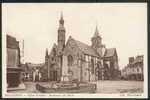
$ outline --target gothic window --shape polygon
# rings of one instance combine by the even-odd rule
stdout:
[[[56,50],[54,48],[53,51],[54,56],[56,56]]]
[[[70,76],[73,76],[73,71],[69,70],[68,72]]]
[[[98,62],[97,65],[98,68],[102,68],[102,66],[101,62]]]
[[[98,63],[97,66],[95,69],[95,74],[97,77],[100,70]]]
[[[91,72],[94,73],[94,61],[95,60],[91,59]]]
[[[54,58],[52,56],[52,61],[54,61]]]
[[[73,58],[70,54],[68,57],[68,66],[72,66],[73,64]]]

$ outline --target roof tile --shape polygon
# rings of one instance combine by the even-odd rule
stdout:
[[[107,49],[106,49],[104,57],[110,57],[114,55],[116,50],[116,48],[109,48]]]
[[[76,43],[80,50],[86,54],[93,56],[99,57],[98,56],[98,55],[94,49],[90,46],[86,44],[74,39]]]

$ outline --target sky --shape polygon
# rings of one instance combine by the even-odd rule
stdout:
[[[50,53],[53,43],[57,43],[57,32],[59,25],[59,21],[61,13],[63,11],[64,24],[66,31],[66,42],[69,36],[71,36],[75,39],[87,44],[91,46],[91,38],[94,34],[96,26],[97,24],[99,32],[102,37],[102,41],[106,46],[106,48],[116,48],[118,56],[119,61],[119,65],[121,69],[128,63],[128,57],[142,54],[147,57],[147,4],[145,3],[86,3],[65,3],[67,4],[61,3],[25,3],[27,4],[19,3],[6,3],[2,5],[2,34],[4,35],[8,34],[17,38],[18,41],[20,41],[20,47],[22,47],[21,43],[24,39],[24,62],[43,63],[45,59],[45,52],[47,47]]]

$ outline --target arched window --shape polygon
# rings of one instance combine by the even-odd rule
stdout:
[[[100,61],[97,62],[97,67],[100,68],[102,68],[102,65]]]
[[[73,62],[73,58],[70,54],[68,57],[68,66],[72,66]]]
[[[68,72],[70,76],[73,76],[73,71],[69,70]]]
[[[92,69],[91,67],[92,71],[91,69],[92,73],[94,73],[94,61],[95,60],[91,59],[91,65]]]
[[[53,51],[54,56],[56,56],[56,50],[54,48]]]

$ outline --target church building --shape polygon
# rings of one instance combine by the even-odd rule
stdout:
[[[92,45],[88,45],[79,41],[79,40],[74,39],[72,36],[69,36],[68,40],[66,42],[66,30],[64,26],[64,21],[62,13],[59,21],[58,36],[57,41],[57,45],[55,42],[50,52],[49,53],[47,48],[46,51],[45,60],[45,64],[47,73],[47,79],[50,81],[70,81],[77,80],[81,82],[86,82],[100,80],[110,80],[117,79],[119,78],[119,74],[118,57],[116,48],[106,48],[104,44],[102,42],[102,38],[100,35],[97,26],[94,35],[91,39]]]

